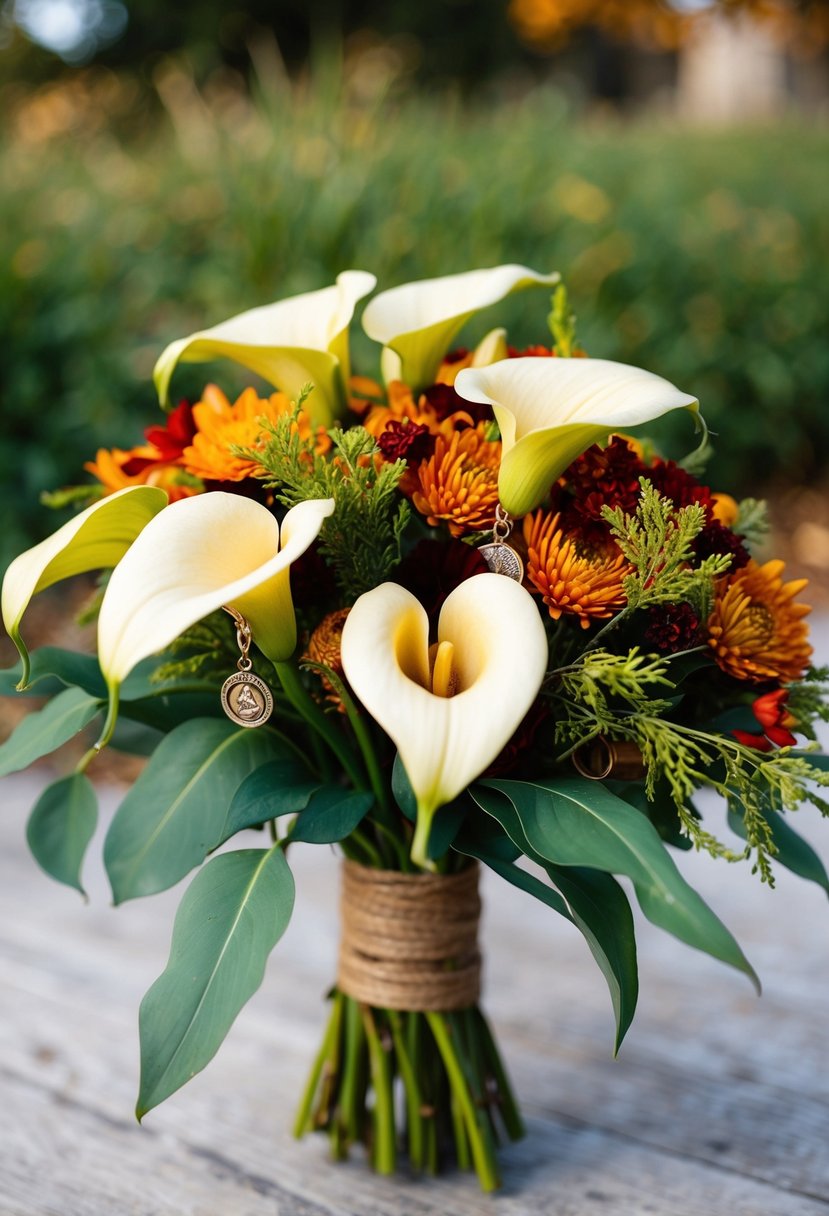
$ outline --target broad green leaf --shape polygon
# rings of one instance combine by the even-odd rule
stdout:
[[[399,753],[395,757],[392,772],[392,793],[399,808],[410,822],[415,822],[417,817],[417,799]]]
[[[470,856],[478,857],[482,854],[506,863],[511,863],[521,856],[522,851],[512,840],[497,821],[489,815],[471,815],[465,820],[454,842],[455,850]],[[506,799],[502,801],[512,810],[511,803]],[[492,790],[493,797],[498,797]]]
[[[41,696],[60,691],[62,686],[78,686],[88,693],[103,700],[107,695],[106,685],[96,657],[50,646],[44,646],[31,653],[28,682],[22,694]],[[22,659],[13,667],[0,672],[0,695],[10,695],[18,690],[17,686],[23,677],[23,664]]]
[[[267,732],[240,728],[226,720],[195,719],[184,723],[166,736],[121,804],[108,831],[104,847],[104,860],[116,903],[168,889],[201,863],[217,842],[232,798],[246,776],[272,755],[272,744]]]
[[[550,891],[536,878],[537,888],[528,881],[523,888],[563,914],[576,925],[583,935],[608,985],[616,1023],[615,1052],[619,1049],[634,1016],[638,997],[638,973],[633,919],[626,896],[612,876],[593,869],[553,865],[533,849],[524,834],[518,813],[510,800],[496,790],[478,785],[471,791],[477,802],[507,830],[523,854],[543,868],[562,895]],[[522,886],[522,881],[504,872],[506,879]],[[491,865],[490,858],[481,858]]]
[[[86,776],[81,773],[74,773],[53,783],[43,791],[33,809],[27,824],[27,839],[33,855],[40,866],[52,877],[84,894],[80,874],[85,851],[94,833],[97,821],[97,801],[94,789]]]
[[[101,701],[78,688],[67,688],[56,696],[40,710],[29,714],[20,722],[10,737],[0,748],[0,777],[20,770],[64,744],[91,722],[100,711]]]
[[[290,833],[290,840],[318,844],[335,843],[345,838],[357,827],[373,805],[374,798],[371,793],[347,790],[334,786],[324,786],[313,794],[305,809],[301,811]]]
[[[183,722],[196,718],[205,719],[216,717],[220,719],[224,716],[217,687],[207,692],[186,692],[162,693],[119,703],[119,715],[166,733],[173,730]]]
[[[548,863],[544,868],[566,900],[574,922],[582,933],[608,984],[616,1022],[616,1054],[634,1018],[639,992],[635,931],[632,913],[625,893],[612,876],[595,869],[555,866]]]
[[[141,1077],[136,1113],[139,1120],[204,1068],[219,1048],[239,1011],[261,984],[268,955],[288,926],[294,903],[294,881],[279,845],[267,850],[245,850],[217,855],[196,877],[186,892],[176,916],[168,965],[143,998],[140,1009]]]
[[[820,886],[829,894],[829,877],[821,859],[808,842],[792,829],[786,819],[778,812],[768,809],[764,813],[771,830],[772,838],[778,851],[773,859],[797,875]],[[730,809],[728,813],[729,827],[743,839],[746,839],[745,825],[741,815]]]
[[[488,779],[484,784],[508,796],[516,809],[524,835],[535,852],[554,865],[583,866],[630,877],[643,912],[651,921],[679,939],[744,972],[760,988],[754,971],[729,931],[681,875],[652,825],[643,815],[596,782],[575,778],[551,784]]]
[[[469,802],[463,795],[449,804],[438,809],[432,821],[427,850],[427,857],[431,860],[436,861],[443,857],[451,846],[466,817],[469,810]]]
[[[321,781],[311,776],[307,767],[292,756],[270,760],[250,773],[239,786],[231,802],[216,844],[220,844],[241,830],[257,826],[286,814],[296,814],[306,807],[312,794],[320,788]]]

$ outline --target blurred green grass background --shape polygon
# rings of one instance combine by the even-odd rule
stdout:
[[[646,366],[697,395],[717,439],[709,480],[718,488],[751,494],[822,481],[829,449],[829,379],[826,172],[829,136],[825,127],[794,122],[735,130],[696,130],[655,120],[579,119],[557,93],[539,88],[517,99],[463,101],[415,93],[393,96],[365,70],[351,81],[332,71],[295,86],[262,65],[250,91],[228,74],[199,92],[187,72],[171,59],[155,75],[164,108],[136,125],[129,120],[139,100],[131,80],[97,68],[13,98],[2,121],[0,220],[0,407],[1,565],[60,521],[37,504],[40,491],[84,479],[80,466],[99,446],[131,446],[158,413],[149,374],[166,342],[252,306],[325,285],[347,266],[373,270],[382,285],[511,261],[563,272],[579,319],[580,338],[591,354]],[[531,293],[486,317],[490,325],[505,319],[516,344],[545,339],[547,298]],[[204,368],[177,373],[173,395],[197,394],[207,374]],[[355,361],[361,372],[376,373],[376,351],[355,330]],[[241,382],[228,364],[209,371],[231,390]],[[693,443],[683,430],[678,451]]]

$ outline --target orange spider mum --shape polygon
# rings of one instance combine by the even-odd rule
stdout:
[[[201,401],[192,408],[196,431],[191,444],[183,450],[182,461],[187,471],[206,480],[238,482],[262,473],[261,466],[255,461],[231,453],[232,446],[255,447],[260,443],[262,429],[259,419],[264,418],[274,421],[293,410],[294,404],[286,394],[276,393],[266,400],[261,400],[253,388],[247,388],[232,405],[222,391],[213,385],[208,385]],[[309,441],[315,433],[307,416],[302,412],[299,416],[299,435]],[[316,430],[316,451],[325,451],[331,444],[322,428]]]
[[[197,484],[188,484],[182,477],[182,471],[176,461],[164,462],[159,450],[151,443],[126,450],[116,448],[111,450],[99,449],[96,454],[96,460],[84,463],[84,469],[94,475],[102,484],[107,495],[131,486],[144,485],[156,486],[166,491],[171,502],[201,492],[203,488]]]
[[[560,515],[541,511],[525,516],[523,530],[528,549],[527,579],[541,595],[553,619],[557,620],[564,614],[577,616],[582,628],[587,629],[594,620],[609,618],[625,606],[626,600],[622,583],[630,568],[623,556],[612,549],[597,551],[588,546],[577,536],[565,537],[559,525]]]
[[[501,443],[486,440],[483,426],[456,432],[450,437],[440,435],[436,438],[434,455],[419,464],[416,471],[418,485],[411,496],[415,507],[433,526],[442,521],[447,522],[452,536],[493,528],[498,500],[498,472],[501,456]]]
[[[790,683],[799,680],[810,660],[812,649],[808,642],[808,626],[803,619],[811,610],[809,606],[792,601],[808,582],[804,579],[782,583],[783,561],[771,560],[760,566],[753,560],[721,581],[708,623],[709,642],[719,666],[728,674],[738,679],[759,682],[772,679]]]

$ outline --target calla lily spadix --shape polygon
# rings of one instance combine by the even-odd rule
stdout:
[[[402,380],[415,391],[433,382],[440,363],[460,329],[477,312],[502,300],[513,292],[532,286],[552,286],[560,280],[559,273],[540,274],[524,266],[511,264],[404,284],[381,293],[369,302],[363,315],[363,328],[370,337],[384,344],[382,368],[385,381]]]
[[[178,362],[201,362],[225,356],[247,368],[295,399],[309,381],[315,386],[306,400],[306,409],[315,424],[329,425],[342,410],[350,372],[348,329],[357,302],[375,288],[375,275],[351,269],[340,274],[333,286],[249,310],[217,325],[171,343],[157,361],[153,375],[161,404],[168,404],[170,379]]]
[[[420,866],[428,866],[426,848],[435,810],[457,796],[497,757],[531,707],[544,677],[548,656],[545,630],[533,599],[518,583],[498,574],[479,574],[461,583],[447,598],[440,614],[437,648],[430,660],[429,623],[425,610],[412,594],[395,583],[383,584],[359,598],[347,618],[342,637],[341,655],[344,672],[355,694],[396,745],[417,801],[417,822],[411,857]]]
[[[6,570],[2,587],[2,617],[4,626],[20,653],[23,670],[18,688],[22,690],[27,684],[30,669],[28,651],[20,635],[20,624],[29,602],[34,595],[62,579],[92,570],[109,568],[117,564],[142,530],[167,504],[167,493],[156,487],[141,486],[125,488],[99,501],[78,514],[45,540],[17,557]]]
[[[498,486],[503,509],[519,518],[540,504],[555,480],[579,454],[595,443],[605,443],[612,432],[623,431],[651,421],[681,406],[697,412],[699,401],[656,374],[628,365],[600,359],[527,357],[506,360],[483,368],[467,368],[458,373],[455,383],[456,392],[468,401],[491,404],[500,429],[503,447]]]

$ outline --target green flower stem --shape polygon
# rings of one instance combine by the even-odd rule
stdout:
[[[428,846],[430,833],[435,810],[425,811],[418,805],[414,835],[411,846],[410,859],[413,864],[429,872],[435,872],[437,868],[434,862],[428,858]]]
[[[283,688],[290,701],[313,731],[323,740],[336,757],[355,789],[365,789],[365,782],[356,765],[346,742],[330,721],[327,716],[306,690],[295,665],[289,662],[276,662],[274,666]]]
[[[336,1048],[342,1012],[342,995],[335,993],[332,1009],[320,1049],[315,1058],[297,1113],[293,1129],[293,1136],[298,1139],[311,1129],[313,1104],[326,1062],[329,1062]]]
[[[389,1053],[385,1048],[379,1036],[376,1023],[368,1005],[360,1005],[359,1010],[362,1017],[367,1041],[375,1101],[373,1108],[374,1136],[373,1151],[373,1164],[378,1173],[386,1175],[394,1173],[396,1166],[396,1144],[394,1112],[393,1077]]]
[[[339,1099],[339,1117],[336,1121],[344,1133],[346,1152],[348,1146],[361,1138],[360,1097],[361,1088],[360,1077],[363,1066],[363,1055],[365,1028],[359,1005],[352,998],[345,997],[345,1012],[343,1070]]]
[[[475,1169],[482,1188],[486,1193],[498,1188],[500,1184],[491,1143],[487,1140],[479,1123],[474,1103],[444,1015],[427,1011],[424,1015],[428,1023],[444,1064],[453,1094],[456,1098],[462,1112]]]
[[[419,1171],[423,1166],[424,1160],[424,1133],[422,1109],[423,1103],[416,1071],[406,1045],[400,1012],[390,1009],[387,1014],[394,1044],[398,1069],[403,1082],[406,1108],[409,1158],[413,1167]]]
[[[477,1026],[478,1036],[489,1071],[496,1083],[501,1117],[505,1129],[510,1139],[514,1141],[522,1138],[526,1131],[514,1094],[511,1084],[487,1020],[481,1010],[477,1007],[466,1014]]]
[[[469,1144],[466,1132],[463,1111],[457,1094],[453,1086],[450,1093],[451,1115],[458,1168],[462,1170],[467,1170],[471,1168],[471,1161]]]

